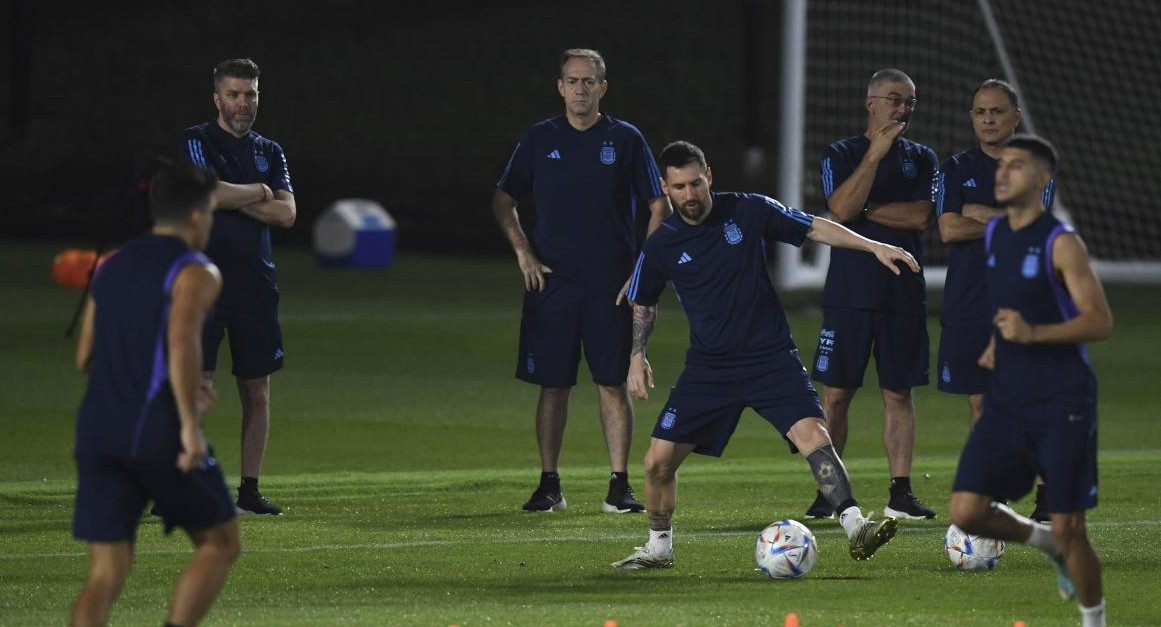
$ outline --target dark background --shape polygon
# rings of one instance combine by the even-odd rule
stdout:
[[[736,181],[742,143],[741,41],[725,34],[739,31],[742,12],[740,3],[685,3],[679,10],[666,3],[594,2],[583,7],[543,2],[398,4],[347,2],[307,5],[267,1],[233,3],[117,2],[115,7],[70,6],[62,20],[55,3],[11,3],[13,11],[26,4],[25,28],[31,29],[30,115],[24,139],[10,129],[1,149],[0,229],[9,234],[63,237],[121,235],[126,193],[135,172],[154,153],[175,153],[183,128],[213,118],[211,69],[221,59],[250,56],[262,67],[260,112],[254,130],[280,142],[287,152],[300,215],[293,230],[275,234],[282,242],[309,242],[312,220],[335,198],[362,197],[378,200],[398,220],[402,248],[457,252],[500,251],[506,246],[489,210],[492,191],[520,134],[534,122],[564,112],[555,84],[559,52],[568,47],[595,47],[607,57],[610,88],[601,109],[637,124],[655,149],[678,136],[699,143],[713,158],[723,185]],[[10,119],[12,80],[3,82],[4,118]],[[15,46],[9,46],[4,65],[10,68]],[[665,28],[654,21],[664,11]]]
[[[223,58],[252,57],[263,70],[257,132],[281,142],[287,153],[300,216],[293,230],[275,232],[277,244],[309,243],[314,218],[337,198],[364,197],[379,201],[398,221],[401,248],[446,253],[501,253],[507,247],[490,213],[490,194],[518,137],[530,124],[563,111],[555,87],[559,52],[568,47],[596,47],[607,57],[610,88],[601,109],[638,125],[655,151],[674,139],[688,139],[705,149],[715,170],[715,187],[776,194],[776,163],[781,5],[777,0],[536,2],[327,3],[130,1],[86,4],[6,0],[0,56],[0,236],[116,243],[143,226],[136,185],[141,171],[155,154],[174,153],[183,128],[213,118],[211,68]],[[997,16],[1020,72],[1026,107],[1064,154],[1059,190],[1097,256],[1161,259],[1160,94],[1159,4],[1139,1],[1033,3],[993,0]],[[821,211],[816,162],[827,142],[863,131],[862,94],[866,79],[879,67],[901,66],[916,79],[921,104],[908,134],[946,157],[974,143],[966,113],[974,86],[985,78],[1003,75],[975,2],[885,0],[873,3],[831,1],[809,3],[804,209]],[[767,151],[766,166],[746,178],[742,158],[747,145]],[[941,252],[931,231],[928,258],[938,261]],[[528,227],[532,200],[520,208]]]

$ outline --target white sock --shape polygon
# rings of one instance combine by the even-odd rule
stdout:
[[[849,538],[854,536],[865,521],[861,509],[857,506],[850,506],[839,514],[839,521]]]
[[[1080,606],[1080,610],[1082,615],[1082,623],[1083,627],[1106,627],[1105,612],[1105,601],[1102,599],[1099,605],[1091,607]]]
[[[654,551],[664,553],[672,552],[672,528],[659,531],[650,529],[649,538],[648,544]]]
[[[1051,527],[1045,524],[1034,521],[1017,513],[1006,504],[995,502],[991,506],[1005,513],[1021,523],[1030,525],[1033,530],[1024,544],[1035,547],[1052,556],[1060,555],[1060,550],[1051,531]]]
[[[1032,526],[1032,531],[1028,539],[1025,544],[1037,548],[1050,555],[1059,555],[1060,551],[1053,535],[1050,527],[1042,523],[1029,520]]]

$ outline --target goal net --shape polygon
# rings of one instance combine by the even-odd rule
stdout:
[[[814,214],[826,214],[818,164],[823,151],[833,141],[863,132],[866,122],[863,100],[867,80],[876,69],[898,67],[915,79],[919,103],[906,136],[934,148],[941,161],[976,144],[968,114],[974,87],[987,78],[1003,78],[1018,88],[1023,114],[1022,130],[1042,134],[1061,150],[1055,213],[1074,226],[1087,243],[1098,272],[1106,281],[1161,283],[1161,103],[1161,36],[1161,4],[1150,0],[1020,2],[1016,0],[881,0],[873,3],[854,0],[787,0],[783,3],[782,110],[779,196]],[[821,287],[828,259],[825,247],[804,246],[800,251],[782,246],[776,276],[781,287]],[[946,252],[934,227],[924,234],[924,259],[930,286],[942,285]]]

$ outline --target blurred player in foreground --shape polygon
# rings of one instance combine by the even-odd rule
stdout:
[[[155,222],[152,232],[128,243],[97,272],[86,308],[77,353],[77,367],[90,376],[77,419],[75,452],[78,476],[73,535],[89,543],[90,573],[72,612],[72,626],[104,625],[128,575],[133,558],[137,527],[145,505],[152,500],[168,531],[183,526],[195,546],[194,555],[175,587],[166,625],[189,627],[198,623],[211,605],[241,547],[236,512],[222,471],[204,437],[200,417],[214,402],[212,389],[201,385],[201,325],[220,291],[221,279],[217,267],[200,252],[206,245],[213,220],[216,175],[182,163],[162,171],[153,180],[149,197]]]
[[[969,533],[1038,547],[1057,567],[1059,592],[1066,598],[1078,597],[1085,627],[1105,625],[1100,562],[1086,534],[1086,511],[1097,505],[1097,382],[1083,342],[1105,339],[1112,331],[1112,315],[1081,238],[1044,209],[1042,200],[1056,168],[1057,153],[1048,142],[1036,136],[1015,135],[1001,152],[995,182],[996,199],[1006,205],[1006,216],[989,222],[986,240],[988,288],[996,333],[979,362],[994,369],[985,398],[982,416],[971,434],[960,459],[950,507],[951,521]],[[1020,498],[1031,489],[1038,472],[1046,481],[1045,507],[1051,518],[1051,527],[1023,517],[995,500]]]

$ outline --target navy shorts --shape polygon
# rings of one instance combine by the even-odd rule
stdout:
[[[978,359],[986,348],[993,331],[993,326],[989,321],[975,322],[957,322],[943,323],[938,352],[938,389],[945,392],[960,394],[983,394],[987,388],[990,371],[978,366]]]
[[[185,475],[175,467],[175,460],[136,460],[104,455],[78,455],[76,459],[78,475],[74,520],[74,535],[76,539],[94,542],[135,542],[137,526],[147,503],[152,499],[163,520],[167,534],[176,526],[189,530],[209,529],[228,522],[236,517],[236,508],[219,464],[211,451],[201,467]]]
[[[862,386],[864,373],[870,356],[874,355],[877,366],[880,387],[889,390],[905,390],[928,383],[929,363],[929,350],[926,317],[920,314],[908,314],[849,308],[824,307],[822,327],[812,375],[813,379],[831,387],[844,388],[857,388]]]
[[[228,337],[233,366],[231,374],[242,379],[258,379],[277,371],[283,367],[284,352],[278,314],[279,292],[272,290],[262,290],[249,293],[245,302],[219,303],[207,319],[203,331],[203,371],[216,371],[218,349],[224,336]]]
[[[688,365],[673,388],[652,432],[652,437],[672,442],[696,445],[695,453],[720,457],[734,432],[744,409],[752,408],[785,437],[795,423],[804,418],[821,418],[823,414],[819,399],[796,350],[788,350],[772,358],[762,368],[741,370]],[[791,454],[798,450],[790,443]]]
[[[974,493],[1001,499],[1017,500],[1032,490],[1037,474],[1045,478],[1045,510],[1050,513],[1074,513],[1093,508],[1097,503],[1097,418],[1095,408],[1082,409],[1070,415],[1076,422],[1033,428],[985,402],[984,412],[972,431],[960,459],[953,491]]]
[[[632,328],[632,311],[628,304],[615,305],[615,296],[579,285],[570,280],[550,276],[543,291],[526,291],[523,305],[516,373],[518,379],[545,387],[570,387],[576,384],[582,347],[594,383],[606,386],[616,386],[625,383],[627,377]]]

